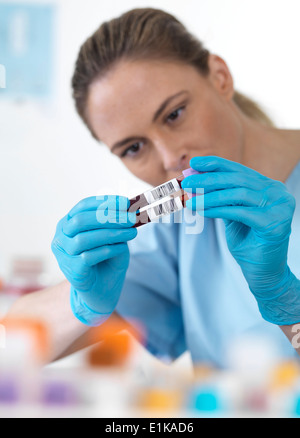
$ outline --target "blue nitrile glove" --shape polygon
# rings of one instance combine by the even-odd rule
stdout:
[[[86,198],[81,201],[58,223],[56,233],[52,243],[52,250],[63,273],[71,285],[71,307],[74,314],[82,323],[92,326],[98,326],[108,318],[113,311],[118,301],[122,288],[125,276],[129,263],[129,253],[127,241],[136,237],[138,231],[132,227],[135,222],[135,213],[126,212],[130,202],[126,197],[112,196]]]
[[[260,311],[265,320],[278,325],[291,325],[300,321],[300,282],[291,272],[287,264],[287,257],[292,220],[295,208],[295,199],[287,190],[284,184],[266,177],[253,170],[235,162],[213,156],[194,157],[190,163],[191,168],[204,173],[187,177],[182,181],[182,188],[187,191],[194,191],[198,188],[204,188],[204,207],[202,202],[197,202],[197,196],[187,201],[187,207],[194,210],[208,218],[221,218],[225,221],[226,236],[228,247],[232,255],[240,266],[251,291],[257,300]]]

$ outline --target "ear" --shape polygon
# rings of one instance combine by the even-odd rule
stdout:
[[[217,90],[220,95],[224,96],[228,100],[232,100],[234,93],[234,88],[233,79],[228,67],[224,60],[220,57],[210,53],[208,62],[210,74],[209,75],[209,80],[213,87]]]

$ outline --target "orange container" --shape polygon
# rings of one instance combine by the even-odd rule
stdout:
[[[137,342],[142,342],[142,335],[133,327],[135,326],[129,324],[117,317],[112,316],[105,323],[98,327],[94,328],[90,331],[90,344],[96,344],[90,351],[87,358],[90,365],[95,366],[123,366],[129,358],[133,350],[133,337],[139,341]]]

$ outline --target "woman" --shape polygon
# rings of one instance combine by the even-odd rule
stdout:
[[[203,187],[205,191],[205,209],[199,209],[194,197],[187,206],[205,217],[203,233],[187,235],[184,223],[148,224],[137,230],[133,226],[136,214],[128,212],[128,198],[108,196],[104,202],[95,197],[82,200],[59,222],[52,248],[61,269],[68,281],[59,286],[24,297],[12,308],[11,315],[27,312],[43,315],[50,324],[55,342],[54,358],[85,346],[85,335],[90,327],[105,323],[113,312],[125,319],[138,319],[145,327],[147,348],[155,355],[176,358],[188,348],[195,363],[205,361],[220,367],[225,366],[225,354],[231,343],[241,335],[254,332],[271,335],[280,347],[283,355],[289,356],[295,353],[282,331],[292,340],[292,327],[300,321],[300,249],[299,210],[295,210],[295,198],[300,200],[300,131],[277,130],[258,106],[234,90],[233,80],[227,65],[220,57],[211,54],[172,16],[162,11],[151,9],[136,9],[102,25],[81,47],[72,83],[77,111],[96,139],[106,144],[135,176],[155,187],[177,176],[189,166],[202,173],[184,179],[183,186],[187,192]],[[99,214],[108,210],[108,221],[99,221]],[[119,221],[114,221],[117,210]],[[71,312],[69,303],[71,289]],[[290,239],[292,220],[293,232]]]

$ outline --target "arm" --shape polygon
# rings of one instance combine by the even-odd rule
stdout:
[[[66,281],[55,286],[23,296],[14,303],[6,316],[8,318],[17,318],[19,317],[40,318],[42,314],[42,320],[49,328],[51,348],[49,362],[62,358],[91,345],[92,334],[97,328],[90,327],[82,323],[73,315],[70,305],[70,284]],[[104,323],[106,325],[111,324],[112,318],[114,322],[118,321],[118,325],[124,325],[124,329],[129,330],[129,327],[115,312],[112,317]]]
[[[68,214],[59,221],[52,244],[52,250],[67,281],[53,287],[26,295],[17,300],[8,313],[7,318],[29,317],[42,320],[49,327],[51,349],[49,362],[84,348],[96,340],[91,341],[93,331],[103,324],[110,324],[115,315],[114,310],[120,296],[129,262],[129,253],[127,241],[133,239],[138,233],[132,227],[135,222],[135,214],[127,211],[129,200],[123,197],[109,196],[86,198],[74,206]]]
[[[70,307],[70,285],[66,280],[58,285],[39,291],[25,295],[20,298],[14,303],[6,316],[13,318],[23,317],[40,318],[42,315],[42,320],[49,328],[51,346],[50,361],[54,360],[60,356],[65,350],[79,338],[87,335],[89,327],[81,323],[73,314]]]
[[[300,328],[300,282],[290,270],[287,260],[292,221],[296,203],[295,199],[287,190],[285,185],[278,181],[270,179],[249,168],[237,163],[217,157],[196,157],[191,160],[191,165],[195,170],[206,173],[186,177],[182,184],[182,189],[190,191],[199,188],[205,188],[204,203],[197,203],[197,196],[187,202],[187,207],[194,209],[206,217],[224,219],[226,238],[229,250],[239,265],[252,293],[256,299],[262,317],[267,321],[279,326],[291,342],[295,349],[299,348],[297,332]]]

